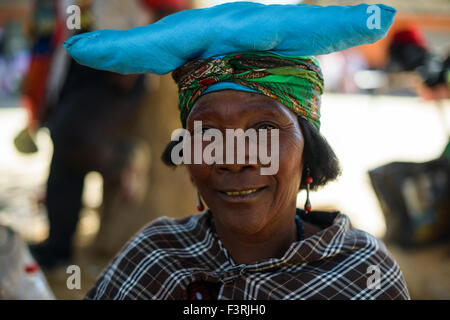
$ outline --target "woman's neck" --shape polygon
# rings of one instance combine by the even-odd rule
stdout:
[[[236,264],[253,264],[271,258],[281,258],[285,253],[292,243],[298,240],[298,233],[294,215],[291,211],[288,216],[284,216],[276,221],[272,221],[262,230],[255,234],[242,234],[236,233],[215,221],[215,228],[218,235],[223,244],[233,259]]]

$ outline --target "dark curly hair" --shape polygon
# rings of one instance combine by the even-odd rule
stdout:
[[[340,163],[331,147],[326,140],[316,128],[308,121],[298,116],[298,120],[305,140],[303,155],[304,161],[303,177],[306,177],[306,169],[309,168],[311,177],[313,178],[313,182],[310,186],[310,190],[316,190],[320,187],[325,185],[329,182],[335,180],[341,173]],[[169,142],[164,151],[161,157],[162,161],[167,165],[171,167],[176,167],[171,158],[171,154],[172,150],[181,140]],[[304,181],[302,181],[299,190],[306,188]]]

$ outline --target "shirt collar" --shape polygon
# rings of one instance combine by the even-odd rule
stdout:
[[[252,264],[236,264],[216,233],[213,222],[212,212],[208,211],[196,216],[201,232],[195,232],[192,236],[199,237],[198,242],[203,244],[203,249],[210,258],[208,265],[203,263],[196,268],[204,271],[205,278],[214,278],[224,282],[231,280],[245,273],[249,274],[259,272],[273,272],[277,270],[312,263],[338,254],[343,246],[345,235],[351,226],[349,218],[345,215],[337,212],[333,214],[334,218],[330,225],[312,236],[300,241],[293,242],[281,258],[274,258],[268,259]],[[306,218],[303,210],[298,210],[297,214],[303,218],[308,220],[323,219],[323,214],[330,214],[326,212],[311,211]]]

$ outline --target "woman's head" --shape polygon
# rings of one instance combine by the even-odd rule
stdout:
[[[298,57],[288,57],[266,52],[246,52],[244,53],[232,53],[219,58],[212,58],[192,60],[174,71],[172,75],[179,88],[179,105],[181,121],[185,128],[187,117],[198,99],[208,92],[220,90],[224,90],[223,84],[233,84],[232,90],[256,92],[277,100],[297,114],[311,122],[316,128],[320,128],[320,103],[323,90],[323,78],[319,62],[316,58],[310,56]],[[236,85],[241,88],[236,89]]]
[[[206,94],[199,98],[191,110],[186,120],[186,128],[192,133],[195,121],[202,121],[202,129],[217,129],[224,133],[226,129],[256,129],[279,130],[278,156],[279,162],[277,173],[270,175],[260,175],[261,163],[251,164],[248,160],[243,164],[189,164],[187,167],[194,183],[218,222],[239,233],[254,234],[269,226],[275,226],[286,216],[295,212],[297,193],[303,184],[302,179],[304,169],[308,166],[314,180],[313,189],[336,178],[339,173],[339,165],[334,153],[312,124],[308,123],[278,101],[264,95],[234,90],[225,90]],[[163,159],[168,165],[173,165],[170,157],[173,144],[172,142],[163,154]]]

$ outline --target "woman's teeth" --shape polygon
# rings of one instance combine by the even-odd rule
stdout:
[[[244,195],[253,193],[257,191],[257,189],[252,189],[248,190],[239,191],[231,192],[225,192],[227,195],[232,196]]]

